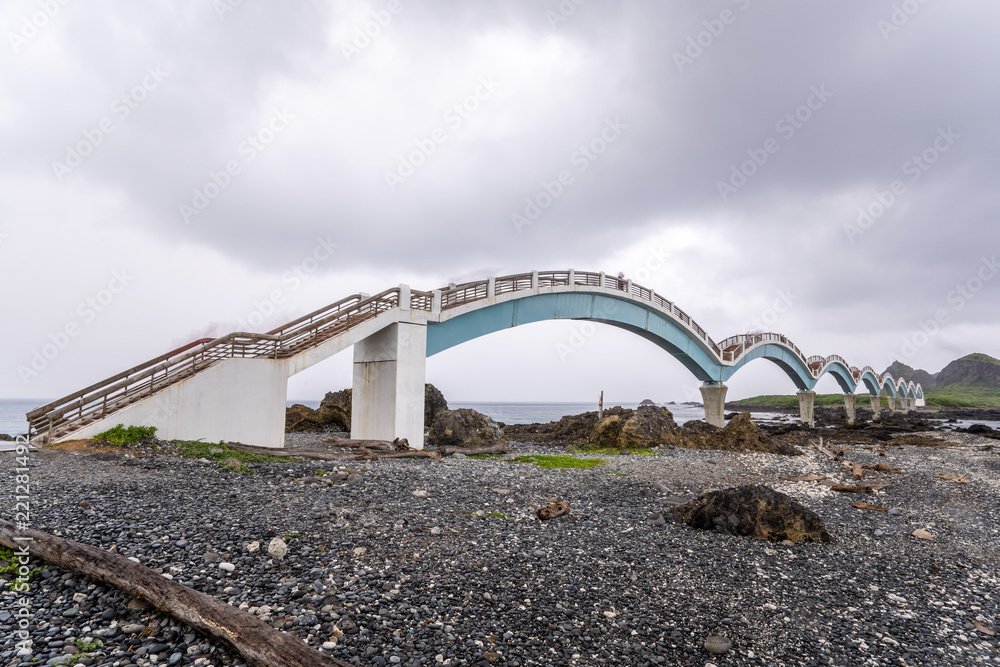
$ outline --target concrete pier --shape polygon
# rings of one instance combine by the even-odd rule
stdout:
[[[844,399],[846,414],[846,422],[848,426],[854,426],[856,422],[856,394],[844,394]]]
[[[812,428],[815,424],[814,413],[815,391],[801,391],[796,394],[798,398],[800,413],[800,421]]]
[[[354,345],[354,355],[351,436],[356,439],[392,440],[397,437],[406,438],[411,447],[422,448],[424,429],[424,396],[427,329],[425,325],[397,321]]]
[[[880,415],[881,405],[881,396],[875,395],[877,396],[870,396],[871,405],[873,414],[873,421],[878,423],[881,419]]]
[[[892,415],[896,414],[896,397],[892,396],[887,396],[888,407],[889,409],[889,414]]]
[[[720,383],[705,383],[700,388],[703,400],[705,411],[705,420],[707,423],[721,428],[725,426],[725,398],[728,387],[724,384]]]

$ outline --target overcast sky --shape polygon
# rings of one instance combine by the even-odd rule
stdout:
[[[976,351],[1000,355],[999,179],[1000,5],[978,1],[825,2],[730,0],[661,3],[536,0],[513,2],[178,0],[141,2],[8,0],[0,7],[0,263],[3,340],[0,397],[57,398],[197,338],[242,330],[263,331],[356,291],[374,293],[402,282],[428,290],[452,281],[539,269],[621,270],[684,307],[716,340],[752,328],[789,334],[806,355],[841,353],[852,364],[883,369],[893,357],[934,373],[955,357]],[[592,401],[603,388],[609,401],[695,399],[697,382],[678,362],[646,341],[616,329],[553,321],[490,335],[430,358],[427,376],[452,400]],[[291,379],[290,398],[313,398],[350,384],[350,351]],[[795,391],[777,367],[760,359],[730,380],[730,397]],[[829,376],[816,389],[838,391]]]

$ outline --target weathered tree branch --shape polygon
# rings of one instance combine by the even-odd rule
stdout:
[[[26,544],[31,555],[109,584],[144,600],[188,625],[230,645],[252,664],[261,667],[354,667],[311,648],[296,636],[277,631],[258,618],[224,602],[158,575],[146,567],[100,548],[60,538],[34,529],[17,530],[13,523],[0,519],[0,543],[16,551]],[[14,538],[29,538],[31,541],[18,541]]]

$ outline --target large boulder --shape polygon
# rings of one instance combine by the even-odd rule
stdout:
[[[802,454],[793,445],[770,438],[751,420],[750,414],[744,412],[736,415],[721,429],[699,420],[686,422],[682,428],[675,431],[668,443],[683,448],[735,451],[753,451],[789,455]]]
[[[599,421],[597,410],[575,415],[564,416],[557,421],[545,423],[521,424],[508,424],[504,426],[504,432],[507,437],[519,442],[553,444],[566,444],[585,445],[591,443],[594,430]],[[604,418],[617,415],[624,421],[631,417],[634,411],[617,406],[604,410]]]
[[[317,411],[317,415],[321,422],[337,428],[335,430],[349,431],[351,422],[352,389],[345,389],[337,392],[328,392],[324,397]]]
[[[455,410],[443,409],[438,411],[432,424],[427,439],[428,444],[436,446],[476,447],[494,445],[504,441],[504,436],[498,424],[491,418],[473,409],[464,408]]]
[[[351,427],[352,401],[352,389],[349,388],[335,392],[328,392],[322,400],[318,409],[313,410],[304,405],[296,404],[286,410],[286,432],[315,432],[334,431],[349,432]],[[441,392],[431,384],[425,384],[425,427],[430,426],[439,411],[447,408],[447,403]]]
[[[429,428],[433,423],[438,413],[442,410],[448,410],[448,405],[441,391],[429,383],[425,385],[425,397],[424,401],[425,409],[425,428]]]
[[[590,437],[590,444],[600,447],[614,448],[618,446],[619,439],[622,433],[623,423],[620,415],[610,415],[601,420],[594,428]]]
[[[721,530],[735,535],[756,537],[774,541],[788,540],[794,542],[832,542],[832,538],[817,515],[786,495],[761,485],[747,485],[712,492],[672,509],[693,528]]]
[[[286,409],[286,417],[285,432],[322,432],[326,430],[324,426],[317,417],[317,411],[300,404],[296,404]]]
[[[596,425],[590,435],[589,444],[601,447],[624,449],[659,446],[668,443],[678,427],[674,421],[672,413],[668,409],[652,405],[640,405],[635,411],[629,410],[621,414],[612,414],[606,417]]]
[[[670,411],[665,408],[652,405],[640,405],[632,416],[626,420],[622,427],[619,439],[619,447],[648,447],[666,444],[678,428]]]

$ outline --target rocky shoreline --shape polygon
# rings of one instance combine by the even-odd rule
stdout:
[[[864,464],[886,462],[901,470],[886,489],[862,497],[836,493],[820,482],[791,482],[786,478],[816,474],[847,483],[851,475],[812,446],[802,446],[802,456],[664,447],[650,455],[583,455],[556,445],[510,443],[514,454],[498,457],[376,461],[349,471],[317,461],[248,462],[245,474],[220,468],[217,462],[182,457],[167,443],[112,452],[42,450],[32,455],[33,527],[129,556],[179,582],[239,606],[336,657],[360,665],[653,665],[878,665],[1000,664],[1000,640],[978,629],[1000,631],[1000,460],[995,440],[959,433],[907,433],[915,444],[898,445],[828,429],[809,434],[852,449],[851,459]],[[0,649],[0,664],[150,665],[155,664],[243,665],[231,651],[114,590],[53,566],[40,565],[31,590],[33,652],[29,659],[15,657],[11,638]],[[795,499],[822,519],[834,543],[784,544],[690,528],[667,510],[709,491],[750,483],[764,484]],[[541,454],[600,459],[600,467],[562,469],[515,462],[517,457]],[[570,514],[539,522],[534,511],[552,499],[570,501]],[[6,591],[0,629],[6,638],[14,628],[13,591]],[[287,543],[287,556],[269,556],[267,546],[276,536]],[[859,499],[894,510],[885,512],[852,508]],[[965,475],[966,484],[940,478],[942,472]],[[928,530],[931,541],[912,536],[915,529]]]

